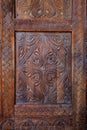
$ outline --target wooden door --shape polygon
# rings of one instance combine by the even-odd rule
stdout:
[[[0,72],[1,77],[0,88],[1,95],[0,95],[1,127],[2,130],[65,130],[84,130],[84,121],[80,119],[82,119],[83,110],[85,110],[85,89],[84,66],[84,43],[85,21],[85,0],[23,0],[0,0],[0,24],[1,22],[0,31],[0,46],[1,56]]]

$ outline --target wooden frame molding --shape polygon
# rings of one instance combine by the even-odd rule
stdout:
[[[85,8],[86,4],[85,1],[79,0],[74,0],[73,5],[74,9],[73,7],[73,22],[74,20],[73,27],[73,53],[72,51],[73,56],[72,60],[73,66],[73,88],[74,96],[73,94],[74,104],[74,110],[76,114],[76,120],[77,124],[80,124],[77,122],[81,122],[81,115],[82,111],[86,108],[86,83],[85,79],[84,64],[85,64],[84,59],[84,45],[85,23],[85,10],[86,12]],[[77,126],[76,129],[78,130],[80,129],[78,125]]]
[[[13,116],[14,112],[14,59],[13,61],[14,57],[14,49],[13,36],[14,32],[13,19],[13,1],[6,0],[8,1],[3,0],[1,1],[2,3],[2,46],[1,44],[2,48],[2,54],[1,52],[2,56],[2,86],[1,84],[2,92],[2,110],[3,110],[2,112],[3,118],[8,118]]]

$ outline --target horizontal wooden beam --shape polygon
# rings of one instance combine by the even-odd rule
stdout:
[[[42,105],[44,106],[40,105],[34,105],[36,106],[32,105],[27,105],[27,108],[26,105],[15,105],[15,113],[16,119],[18,117],[19,118],[32,116],[36,117],[41,116],[49,116],[50,117],[57,116],[61,115],[59,116],[65,115],[63,116],[67,115],[65,116],[72,115],[72,111],[73,113],[72,109],[72,105],[56,105],[58,106],[54,105],[53,106],[51,105]]]
[[[64,20],[58,21],[46,21],[42,20],[44,21],[40,20],[36,19],[38,20],[30,20],[26,19],[28,20],[19,19],[15,19],[14,22],[14,27],[15,31],[36,31],[34,32],[39,31],[58,31],[56,32],[60,31],[64,31],[62,32],[67,31],[72,31],[72,21],[70,20],[66,20],[62,21]]]

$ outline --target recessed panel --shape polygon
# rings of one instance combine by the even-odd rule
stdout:
[[[71,80],[71,64],[72,60],[71,51],[71,33],[38,33],[20,32],[16,32],[16,103],[19,104],[52,104],[67,103],[65,104],[71,103],[72,92],[71,85],[72,85]]]
[[[16,0],[15,4],[16,12],[16,17],[19,18],[26,19],[33,18],[31,19],[35,18],[33,19],[38,18],[47,18],[51,19],[49,18],[53,19],[51,18],[56,19],[54,18],[59,19],[71,19],[72,11],[72,0]]]

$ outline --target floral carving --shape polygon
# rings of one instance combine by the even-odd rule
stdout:
[[[58,103],[61,96],[62,96],[62,102],[70,103],[71,101],[71,92],[69,95],[69,91],[71,91],[71,81],[69,76],[68,78],[68,75],[71,76],[70,73],[71,74],[70,70],[71,68],[71,64],[66,61],[71,60],[70,57],[71,53],[71,39],[70,41],[71,34],[69,33],[57,34],[41,33],[37,33],[36,35],[33,33],[17,33],[16,36],[17,54],[16,56],[17,62],[16,67],[17,65],[17,84],[16,99],[17,103],[21,103],[38,104],[56,104]],[[62,91],[61,95],[60,95],[57,93],[61,90]],[[66,76],[67,78],[69,80],[66,80]],[[65,40],[65,39],[67,39],[66,43]],[[69,67],[69,71],[68,73],[68,69]],[[67,50],[66,48],[67,46]]]
[[[40,17],[51,18],[55,17],[58,18],[66,18],[70,19],[71,17],[71,16],[72,0],[28,0],[30,1],[26,0],[16,0],[16,16],[20,18],[22,17],[25,18],[30,18],[28,17],[35,18],[42,18]]]

